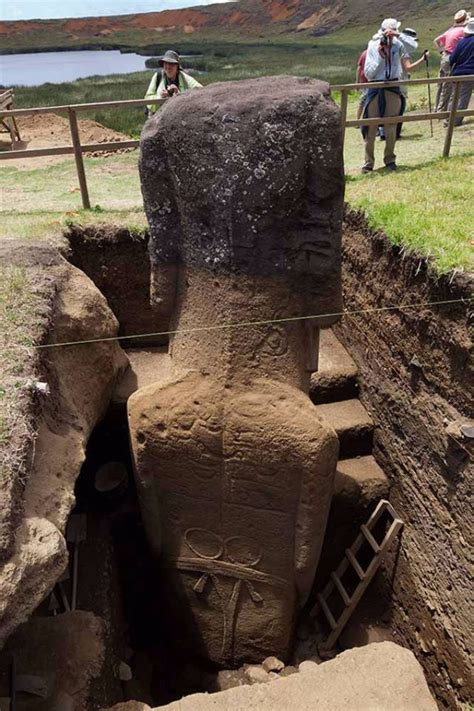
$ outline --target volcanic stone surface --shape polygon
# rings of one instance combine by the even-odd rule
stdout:
[[[314,359],[314,328],[334,322],[341,307],[340,254],[343,184],[340,118],[326,84],[306,79],[279,77],[218,85],[171,99],[143,130],[140,168],[145,206],[151,230],[152,298],[156,310],[168,319],[176,332],[170,343],[171,371],[153,384],[136,392],[129,400],[130,427],[138,490],[145,524],[153,550],[160,559],[163,598],[161,602],[180,642],[221,665],[236,665],[274,655],[287,660],[296,612],[306,600],[315,575],[330,504],[338,450],[336,433],[322,422],[307,396]]]

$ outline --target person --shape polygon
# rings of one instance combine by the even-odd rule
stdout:
[[[451,71],[450,56],[454,51],[458,43],[464,37],[464,27],[470,18],[470,15],[464,10],[460,10],[454,14],[454,24],[446,31],[434,39],[434,44],[441,54],[439,78],[450,76]],[[436,112],[446,111],[450,100],[452,89],[452,84],[448,82],[438,84],[436,103]]]
[[[398,86],[379,89],[370,87],[371,82],[397,81],[400,77],[402,72],[401,60],[405,52],[404,44],[399,40],[399,28],[401,23],[393,18],[387,18],[383,22],[379,31],[368,44],[364,71],[369,83],[363,117],[367,118],[388,117],[402,115],[405,107],[405,100]],[[396,156],[394,151],[400,124],[386,124],[385,129],[385,140],[384,162],[387,169],[392,171],[396,169]],[[372,125],[362,127],[362,131],[365,141],[365,161],[362,169],[362,173],[368,173],[373,170],[375,159],[374,155],[377,126]]]
[[[470,75],[474,74],[474,18],[470,18],[464,29],[463,36],[450,56],[451,75],[456,76]],[[461,82],[459,93],[458,109],[463,110],[468,108],[474,86],[474,80]],[[455,126],[460,126],[463,121],[463,117],[457,117],[455,121]],[[452,108],[453,94],[450,99],[449,110]],[[446,121],[445,126],[448,126]]]
[[[356,83],[369,83],[364,73],[364,69],[367,52],[366,48],[360,55],[358,60],[356,78]],[[357,119],[361,118],[364,108],[366,99],[367,91],[366,89],[360,89],[360,99],[357,111]]]
[[[409,28],[405,28],[400,35],[400,40],[404,45],[406,51],[402,58],[402,72],[400,78],[404,80],[410,78],[410,72],[416,69],[421,65],[426,62],[429,56],[429,51],[425,50],[420,58],[413,62],[411,59],[411,51],[418,48],[418,39],[416,30]],[[400,87],[401,92],[407,100],[408,92],[408,87],[404,85]]]
[[[423,62],[424,64],[429,56],[429,51],[425,50],[420,58],[412,63],[411,58],[411,53],[418,48],[418,39],[416,30],[409,28],[405,28],[400,34],[399,38],[405,48],[405,52],[402,57],[401,64],[402,69],[400,77],[401,81],[410,79],[410,72],[418,68]],[[408,98],[408,85],[402,85],[399,90],[404,97],[406,106]],[[385,133],[384,126],[379,126],[379,132],[380,140],[385,140]],[[399,124],[398,139],[400,139],[402,134],[403,124]]]
[[[168,50],[159,62],[163,70],[160,78],[158,72],[154,74],[148,87],[145,98],[156,99],[163,99],[170,98],[185,91],[196,88],[203,88],[200,83],[181,69],[179,54],[172,50]],[[154,113],[157,109],[157,105],[152,103],[147,106],[149,114]]]

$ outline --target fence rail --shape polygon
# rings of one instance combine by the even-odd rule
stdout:
[[[341,120],[344,139],[346,127],[358,127],[376,125],[390,125],[408,122],[447,120],[448,124],[443,149],[443,157],[449,157],[456,118],[474,116],[474,109],[458,110],[460,84],[466,82],[474,82],[474,75],[457,77],[444,77],[415,79],[384,82],[356,83],[331,86],[331,92],[341,92]],[[67,113],[70,127],[72,145],[20,150],[15,150],[0,152],[0,160],[13,160],[21,158],[62,155],[74,155],[84,209],[90,209],[90,201],[82,153],[101,150],[113,152],[126,148],[134,148],[139,146],[139,140],[117,141],[107,143],[81,144],[77,120],[77,112],[107,108],[140,107],[150,104],[157,105],[163,104],[167,99],[152,99],[148,98],[41,107],[5,110],[0,110],[0,119],[50,113]],[[392,88],[396,86],[413,86],[430,85],[450,82],[454,87],[451,108],[446,112],[410,113],[401,116],[347,120],[348,99],[350,92],[372,88]]]

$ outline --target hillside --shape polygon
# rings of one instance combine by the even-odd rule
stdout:
[[[377,24],[383,16],[448,17],[459,7],[451,0],[389,0],[383,3],[372,0],[239,0],[230,3],[151,13],[118,16],[53,20],[40,20],[0,22],[1,52],[30,51],[58,48],[117,47],[137,46],[157,42],[169,36],[177,37],[202,36],[244,35],[259,38],[285,34],[309,36],[320,36],[353,25]]]

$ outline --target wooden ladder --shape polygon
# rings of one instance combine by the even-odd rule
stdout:
[[[314,618],[320,613],[324,616],[331,630],[325,641],[318,646],[322,652],[331,650],[381,564],[391,543],[403,527],[403,522],[398,517],[390,503],[386,500],[381,500],[367,522],[360,527],[360,532],[351,547],[346,549],[345,556],[335,571],[331,573],[330,580],[321,593],[317,595],[317,601],[310,614]],[[382,541],[378,543],[373,534],[373,530],[383,513],[387,513],[391,521]],[[341,579],[345,573],[351,566],[358,577],[359,581],[351,596],[347,591]],[[328,604],[328,598],[336,589],[344,603],[344,608],[337,620]],[[362,546],[366,541],[372,550],[373,558],[364,570],[357,556]]]

